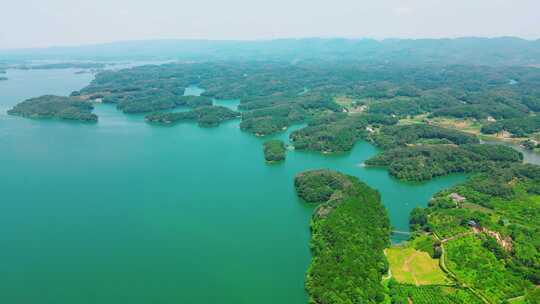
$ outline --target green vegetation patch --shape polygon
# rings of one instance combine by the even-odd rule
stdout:
[[[511,119],[505,119],[500,121],[489,123],[485,125],[481,128],[482,133],[489,134],[493,134],[498,133],[504,131],[510,132],[513,136],[518,137],[525,137],[540,131],[540,116],[536,115],[534,116],[528,116]]]
[[[359,139],[367,137],[369,125],[389,125],[397,123],[397,119],[388,116],[369,114],[357,114],[331,113],[333,114],[322,115],[315,118],[309,122],[308,126],[304,128],[291,133],[290,137],[296,149],[317,151],[326,153],[341,152],[349,151]]]
[[[391,248],[385,249],[393,279],[394,278],[400,283],[416,285],[441,285],[449,283],[446,276],[439,266],[439,262],[437,259],[433,259],[429,254],[411,247],[396,246]]]
[[[265,160],[268,162],[277,162],[285,160],[286,156],[286,148],[284,142],[280,140],[271,140],[264,143],[264,152]]]
[[[507,299],[523,295],[527,289],[531,287],[531,283],[508,271],[505,266],[505,263],[497,259],[495,255],[484,247],[480,239],[474,236],[466,236],[449,241],[445,246],[447,252],[449,269],[456,275],[459,280],[473,287],[479,291],[487,298],[495,303],[499,303]]]
[[[313,258],[306,276],[306,288],[312,303],[379,303],[384,300],[385,296],[384,288],[381,282],[382,275],[387,272],[388,266],[383,251],[389,244],[389,237],[390,227],[386,211],[381,203],[379,193],[353,177],[326,170],[318,170],[301,173],[295,178],[295,185],[300,197],[310,202],[323,202],[317,209],[313,217],[311,225],[312,236],[311,247]]]
[[[476,174],[466,182],[437,194],[424,211],[416,210],[411,217],[411,227],[415,230],[421,230],[433,233],[440,238],[446,253],[446,265],[460,283],[473,288],[495,304],[512,298],[520,297],[532,291],[532,286],[540,284],[540,220],[540,196],[537,188],[540,183],[540,166],[515,163],[504,163],[499,166],[492,167],[482,173]]]
[[[243,130],[257,135],[262,136],[282,131],[292,124],[303,121],[308,113],[303,108],[295,104],[280,104],[275,106],[262,108],[249,111],[242,114],[242,121],[239,127]]]
[[[485,304],[469,290],[462,288],[447,286],[439,286],[435,285],[419,286],[398,283],[393,280],[388,284],[389,288],[389,292],[392,304],[408,304],[412,303],[417,304]]]
[[[536,304],[540,303],[540,288],[537,287],[537,288],[529,292],[524,298],[524,303],[529,304]]]
[[[496,165],[495,162],[522,162],[523,156],[521,153],[509,147],[500,145],[479,145],[481,144],[459,146],[444,144],[432,144],[428,145],[418,145],[391,149],[375,156],[365,162],[369,166],[384,166],[388,168],[390,174],[400,179],[415,181],[422,181],[431,179],[434,177],[446,175],[453,173],[466,173],[483,171],[488,167]]]
[[[175,99],[175,104],[178,106],[185,106],[189,107],[194,108],[205,106],[209,106],[213,105],[213,102],[211,98],[203,96],[181,96],[176,98]]]
[[[10,110],[8,110],[8,114],[31,118],[54,118],[68,120],[73,120],[93,122],[97,121],[98,119],[97,115],[91,113],[94,107],[88,102],[77,100],[73,98],[53,95],[45,95],[40,97],[28,99],[18,104]]]
[[[145,118],[148,122],[168,124],[184,121],[197,121],[200,126],[205,127],[210,127],[217,126],[222,122],[240,117],[240,113],[234,111],[226,107],[220,106],[203,106],[187,112],[159,113],[154,113],[146,116]]]
[[[476,136],[455,130],[424,124],[413,124],[409,125],[388,126],[381,128],[380,132],[374,134],[371,138],[376,146],[385,149],[400,147],[402,147],[413,144],[421,143],[422,140],[434,139],[439,141],[439,143],[453,144],[458,145],[480,143]]]
[[[308,94],[299,96],[297,94],[293,97],[280,95],[274,96],[268,96],[264,98],[260,98],[247,102],[241,104],[240,109],[249,110],[243,113],[240,126],[242,130],[261,136],[270,134],[282,131],[292,124],[302,122],[308,118],[326,112],[342,112],[342,107],[325,96],[317,94]]]

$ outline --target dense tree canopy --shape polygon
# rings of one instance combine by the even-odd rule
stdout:
[[[150,112],[168,109],[187,104],[183,96],[184,88],[195,84],[205,89],[204,96],[219,99],[239,99],[242,116],[242,130],[259,135],[265,135],[281,131],[292,124],[310,120],[314,117],[329,112],[351,112],[355,110],[334,102],[340,98],[351,100],[369,113],[400,118],[420,114],[428,114],[432,117],[474,118],[484,124],[492,118],[502,122],[540,110],[540,71],[534,68],[520,67],[483,67],[467,65],[435,65],[423,66],[399,64],[389,65],[364,62],[304,62],[293,65],[287,62],[240,61],[236,62],[212,62],[181,64],[167,64],[159,66],[145,66],[122,70],[101,72],[91,84],[75,94],[89,98],[101,97],[106,102],[117,104],[118,108],[127,113]],[[332,128],[329,132],[338,137],[334,132],[342,132],[343,128]],[[198,98],[187,98],[199,100],[204,105],[209,105],[209,101]],[[323,150],[316,145],[314,150]]]
[[[434,177],[445,175],[452,173],[464,173],[484,171],[491,167],[496,166],[498,162],[522,162],[523,156],[521,153],[507,146],[489,145],[482,145],[478,144],[457,146],[445,144],[435,144],[433,145],[421,145],[404,147],[391,149],[383,152],[366,161],[366,165],[379,166],[387,166],[390,174],[400,179],[415,181],[419,181],[428,180]]]
[[[45,95],[40,97],[28,99],[18,104],[10,110],[9,109],[8,114],[21,116],[31,118],[53,118],[69,120],[89,121],[93,122],[98,120],[97,115],[91,113],[94,107],[88,102],[77,100],[73,98],[50,95]]]
[[[337,303],[379,303],[384,300],[385,294],[381,281],[382,274],[387,272],[388,267],[383,251],[389,244],[389,237],[390,227],[386,211],[381,203],[379,193],[359,181],[354,177],[327,170],[316,170],[298,174],[295,179],[295,186],[300,197],[309,202],[321,204],[314,213],[311,225],[312,236],[311,245],[313,259],[307,273],[306,287],[312,303],[330,304]]]
[[[285,160],[286,156],[286,148],[284,142],[280,140],[269,140],[264,143],[264,152],[265,160],[268,162],[276,162]]]
[[[226,107],[218,106],[203,106],[187,112],[171,112],[155,113],[147,115],[145,118],[148,122],[169,124],[184,121],[197,121],[200,126],[207,127],[211,127],[219,125],[223,121],[239,118],[240,114]]]
[[[380,132],[374,134],[371,138],[375,145],[384,149],[403,147],[411,144],[428,143],[442,143],[459,145],[464,144],[477,143],[480,141],[473,135],[458,131],[425,124],[413,124],[411,125],[390,126],[381,128]]]
[[[503,120],[486,124],[482,128],[482,132],[488,134],[492,134],[504,131],[510,132],[514,136],[519,137],[523,137],[531,134],[540,131],[540,116],[527,116],[516,118]]]

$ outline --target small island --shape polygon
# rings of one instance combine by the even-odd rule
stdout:
[[[169,124],[184,121],[196,121],[202,127],[212,127],[217,126],[222,122],[240,117],[240,113],[223,106],[203,106],[187,112],[163,112],[150,114],[145,117],[146,121],[153,123]]]
[[[286,148],[284,142],[280,140],[270,140],[264,143],[264,154],[266,162],[272,163],[279,162],[285,160],[286,156]]]
[[[13,115],[29,118],[51,118],[67,120],[73,120],[91,122],[95,122],[98,120],[98,116],[92,113],[91,113],[94,107],[91,103],[74,99],[75,98],[53,95],[45,95],[40,97],[28,99],[18,104],[6,113]]]

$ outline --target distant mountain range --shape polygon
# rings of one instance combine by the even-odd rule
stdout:
[[[472,38],[440,39],[388,39],[384,40],[362,39],[325,39],[321,38],[287,39],[252,41],[171,40],[131,41],[71,47],[56,47],[37,49],[0,50],[0,61],[21,60],[180,60],[186,61],[217,60],[272,60],[296,62],[303,62],[312,60],[335,61],[361,61],[378,63],[427,64],[452,64],[540,66],[540,40],[527,40],[511,37],[489,38]]]

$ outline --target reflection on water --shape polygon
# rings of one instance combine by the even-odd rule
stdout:
[[[521,145],[513,143],[502,141],[482,141],[483,144],[496,145],[504,145],[512,148],[522,153],[524,157],[524,162],[527,163],[535,164],[540,165],[540,153],[523,148]]]

